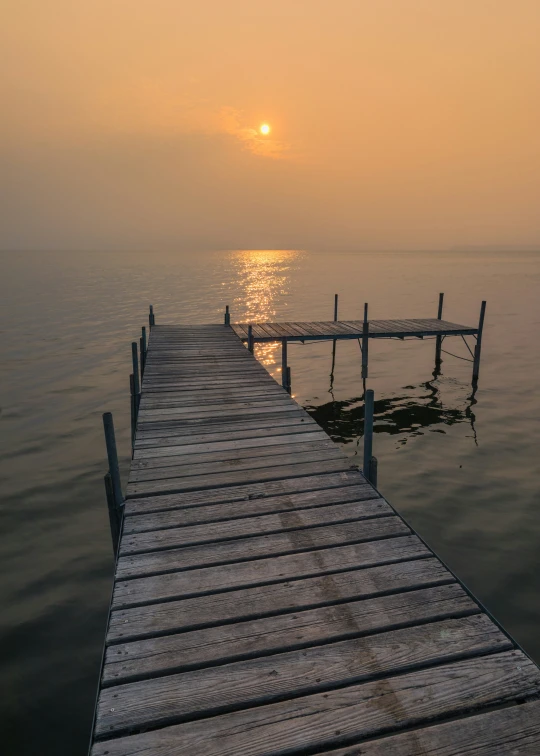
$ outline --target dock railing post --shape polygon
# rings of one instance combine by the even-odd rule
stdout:
[[[364,476],[368,481],[372,482],[371,471],[371,465],[373,446],[374,401],[374,391],[369,389],[365,392],[364,409],[364,442],[363,465],[363,472]]]
[[[338,320],[338,294],[335,294],[334,303],[334,322]]]
[[[254,346],[253,331],[252,324],[248,325],[248,349],[252,354],[254,351]]]
[[[378,471],[378,461],[376,457],[372,455],[370,462],[370,481],[373,486],[377,489]]]
[[[287,390],[287,339],[283,337],[282,342],[282,387]]]
[[[142,327],[141,348],[141,379],[144,372],[146,361],[147,346],[146,327],[144,326]]]
[[[363,321],[366,322],[368,321],[368,303],[364,303],[364,316]]]
[[[479,321],[477,339],[474,351],[473,374],[472,379],[474,384],[477,382],[479,375],[480,362],[483,330],[486,306],[486,301],[482,301]]]
[[[363,323],[362,340],[362,378],[368,378],[368,348],[369,338],[369,321],[365,320]]]
[[[140,391],[139,368],[138,351],[137,342],[132,342],[132,353],[133,375],[134,383],[135,405],[136,417],[138,414],[140,399]]]
[[[436,356],[435,354],[436,368],[441,362],[442,336],[437,336],[436,339]],[[440,320],[442,319],[443,307],[444,297],[444,293],[440,293],[439,296],[438,312],[437,319]]]
[[[122,506],[124,500],[122,492],[117,451],[113,419],[112,413],[107,412],[103,414],[103,422],[108,462],[115,504],[118,508]]]
[[[154,318],[153,305],[150,305],[149,308],[149,326],[151,329],[154,324]]]
[[[230,314],[229,305],[226,305],[225,313],[224,318],[224,325],[226,326],[230,325]]]
[[[291,393],[292,395],[292,384],[291,373],[291,369],[288,365],[286,369],[287,383],[286,389],[290,395]]]
[[[108,508],[109,520],[114,556],[117,557],[120,529],[120,514],[115,502],[111,473],[108,471],[104,477],[104,481]]]
[[[136,424],[136,407],[135,402],[134,381],[134,377],[133,372],[130,376],[130,406],[131,428],[131,441],[132,453],[134,449],[135,440]]]

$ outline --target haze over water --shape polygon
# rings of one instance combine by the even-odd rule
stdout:
[[[3,507],[0,552],[2,583],[2,729],[8,733],[9,754],[84,754],[89,734],[112,581],[113,565],[103,481],[106,465],[101,412],[113,410],[125,482],[129,463],[129,401],[130,345],[147,321],[148,303],[154,303],[157,323],[222,322],[225,305],[230,304],[233,320],[324,320],[333,318],[333,294],[339,292],[339,315],[344,319],[360,318],[367,299],[371,318],[436,317],[439,291],[445,291],[445,317],[455,322],[476,325],[482,298],[488,301],[479,389],[471,399],[471,363],[443,354],[442,375],[433,379],[435,341],[371,341],[368,385],[376,394],[375,454],[379,459],[379,489],[536,660],[540,660],[537,626],[540,622],[539,413],[539,308],[540,255],[532,253],[477,253],[317,254],[306,251],[225,251],[194,254],[189,250],[174,253],[90,254],[63,253],[0,255],[3,357],[0,362]],[[289,346],[293,393],[352,458],[362,454],[362,388],[358,342],[339,342],[331,391],[331,343]],[[279,381],[280,354],[277,344],[256,347],[256,355]],[[443,347],[461,357],[469,356],[460,337],[446,340]]]

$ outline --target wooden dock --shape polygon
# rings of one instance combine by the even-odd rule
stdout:
[[[304,410],[270,376],[243,345],[234,326],[154,326],[146,361],[133,459],[127,490],[103,667],[91,748],[91,756],[261,756],[325,754],[336,756],[491,756],[540,754],[540,670],[514,643]]]
[[[295,322],[265,323],[243,323],[231,324],[232,330],[244,341],[248,341],[248,329],[251,324],[254,341],[259,342],[277,341],[284,339],[291,341],[361,339],[364,334],[365,322],[361,320],[354,321]],[[475,336],[478,332],[478,327],[465,326],[438,319],[412,319],[408,320],[369,320],[368,338],[420,338],[438,336]]]

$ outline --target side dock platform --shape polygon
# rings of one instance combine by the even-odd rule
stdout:
[[[279,386],[242,343],[243,334],[223,325],[175,326],[153,326],[145,362],[132,463],[125,499],[103,665],[90,756],[401,756],[537,756],[540,751],[540,670],[301,407]]]

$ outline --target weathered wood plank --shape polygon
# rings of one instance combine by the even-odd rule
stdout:
[[[176,529],[176,539],[181,539],[182,545],[194,544],[296,529],[313,526],[386,516],[394,513],[390,506],[381,498],[374,495],[370,498],[367,486],[362,492],[367,498],[363,501],[354,499],[349,503],[344,503],[325,505],[319,504],[313,507],[297,509],[284,509],[272,514],[260,513],[256,506],[251,509],[255,516],[246,516],[245,511],[238,511],[239,507],[237,503],[229,507],[232,513],[232,519],[228,519],[222,510],[226,505],[209,508],[205,507],[126,518],[123,527],[125,545],[128,549],[146,541],[141,539],[142,534],[157,531]],[[155,535],[148,535],[149,543],[154,543]],[[257,505],[261,503],[257,501],[248,503]]]
[[[334,640],[340,640],[382,630],[481,612],[478,607],[456,583],[442,586],[313,609],[167,636],[163,636],[111,646],[107,649],[103,679],[106,685],[214,664],[223,664],[231,661],[310,646]]]
[[[121,555],[117,562],[116,575],[117,580],[206,566],[219,565],[305,552],[339,546],[410,534],[410,530],[399,517],[391,516],[299,529],[263,535],[257,535],[216,542],[178,547],[177,530],[173,529],[131,536],[131,546],[122,539]]]
[[[416,536],[404,536],[375,541],[252,561],[195,569],[183,572],[171,572],[156,576],[117,581],[114,588],[112,605],[114,609],[222,591],[280,581],[287,579],[292,580],[350,569],[408,560],[415,557],[427,557],[430,553]]]
[[[207,428],[204,423],[200,423],[196,429],[179,421],[168,427],[156,426],[138,430],[136,445],[142,447],[146,444],[160,444],[169,445],[170,442],[160,440],[174,437],[175,444],[186,443],[200,443],[199,436],[212,434],[212,440],[219,442],[229,439],[256,437],[267,434],[272,435],[295,433],[322,431],[319,425],[310,417],[300,413],[294,414],[290,413],[285,417],[265,417],[258,420],[251,420],[246,422],[209,423]],[[179,441],[175,440],[183,437],[188,437]]]
[[[108,642],[112,643],[132,639],[165,634],[277,614],[333,604],[352,599],[366,598],[424,587],[454,582],[454,578],[436,558],[414,559],[417,553],[410,553],[414,561],[409,561],[351,570],[292,581],[288,580],[254,588],[245,588],[208,596],[169,601],[164,603],[112,611],[108,633]]]
[[[227,458],[211,462],[207,460],[194,461],[184,464],[182,459],[174,458],[172,464],[156,465],[150,465],[143,467],[133,466],[129,478],[129,483],[156,481],[167,479],[203,476],[207,477],[214,474],[245,471],[250,474],[246,477],[257,476],[259,470],[287,466],[289,467],[330,460],[342,460],[346,459],[340,449],[334,445],[332,449],[327,448],[290,452],[286,454],[276,454],[250,455],[249,451],[229,453]],[[161,458],[161,461],[170,461],[170,458]]]
[[[367,485],[366,481],[358,470],[349,470],[345,472],[332,473],[251,484],[204,490],[194,492],[155,496],[139,499],[127,499],[125,503],[125,514],[139,514],[212,504],[239,502],[300,493],[305,493],[349,486]]]
[[[514,700],[516,696],[531,697],[540,692],[540,676],[538,670],[520,651],[510,651],[459,661],[371,682],[363,683],[219,716],[212,719],[171,726],[154,731],[99,743],[93,747],[92,756],[125,756],[132,755],[173,756],[188,753],[192,756],[278,756],[288,754],[300,754],[306,749],[339,747],[345,742],[387,733],[390,728],[397,730],[487,706]],[[107,724],[101,732],[107,735]]]
[[[520,705],[516,705],[460,719],[458,724],[454,721],[442,724],[434,725],[369,742],[364,742],[360,745],[325,752],[326,756],[424,756],[428,754],[432,756],[538,756],[540,749],[540,701],[534,701]]]
[[[281,434],[275,429],[270,429],[264,435],[261,430],[261,436],[252,436],[248,438],[218,440],[207,442],[191,439],[191,443],[176,444],[168,445],[166,441],[156,448],[142,446],[136,449],[134,455],[134,465],[143,460],[147,462],[161,458],[196,455],[217,454],[231,450],[250,450],[256,455],[261,455],[263,449],[278,448],[292,448],[297,445],[301,446],[311,441],[330,443],[327,435],[321,430],[315,431],[309,427],[305,429],[301,428],[297,433]]]
[[[124,732],[134,728],[161,726],[195,716],[216,714],[229,709],[271,702],[283,696],[308,695],[318,689],[328,690],[335,686],[349,685],[381,674],[389,675],[423,665],[445,662],[465,656],[508,650],[512,644],[484,614],[446,620],[327,644],[224,665],[123,684],[102,690],[97,706],[96,735]]]
[[[277,480],[291,477],[296,475],[300,477],[321,473],[326,473],[350,470],[353,466],[348,459],[342,457],[315,462],[307,462],[301,465],[284,465],[276,467],[260,468],[249,471],[227,472],[213,474],[189,476],[180,478],[165,478],[160,480],[128,483],[127,490],[127,496],[132,497],[148,496],[149,494],[170,493],[208,488],[214,488],[238,485],[243,482],[257,482]]]

